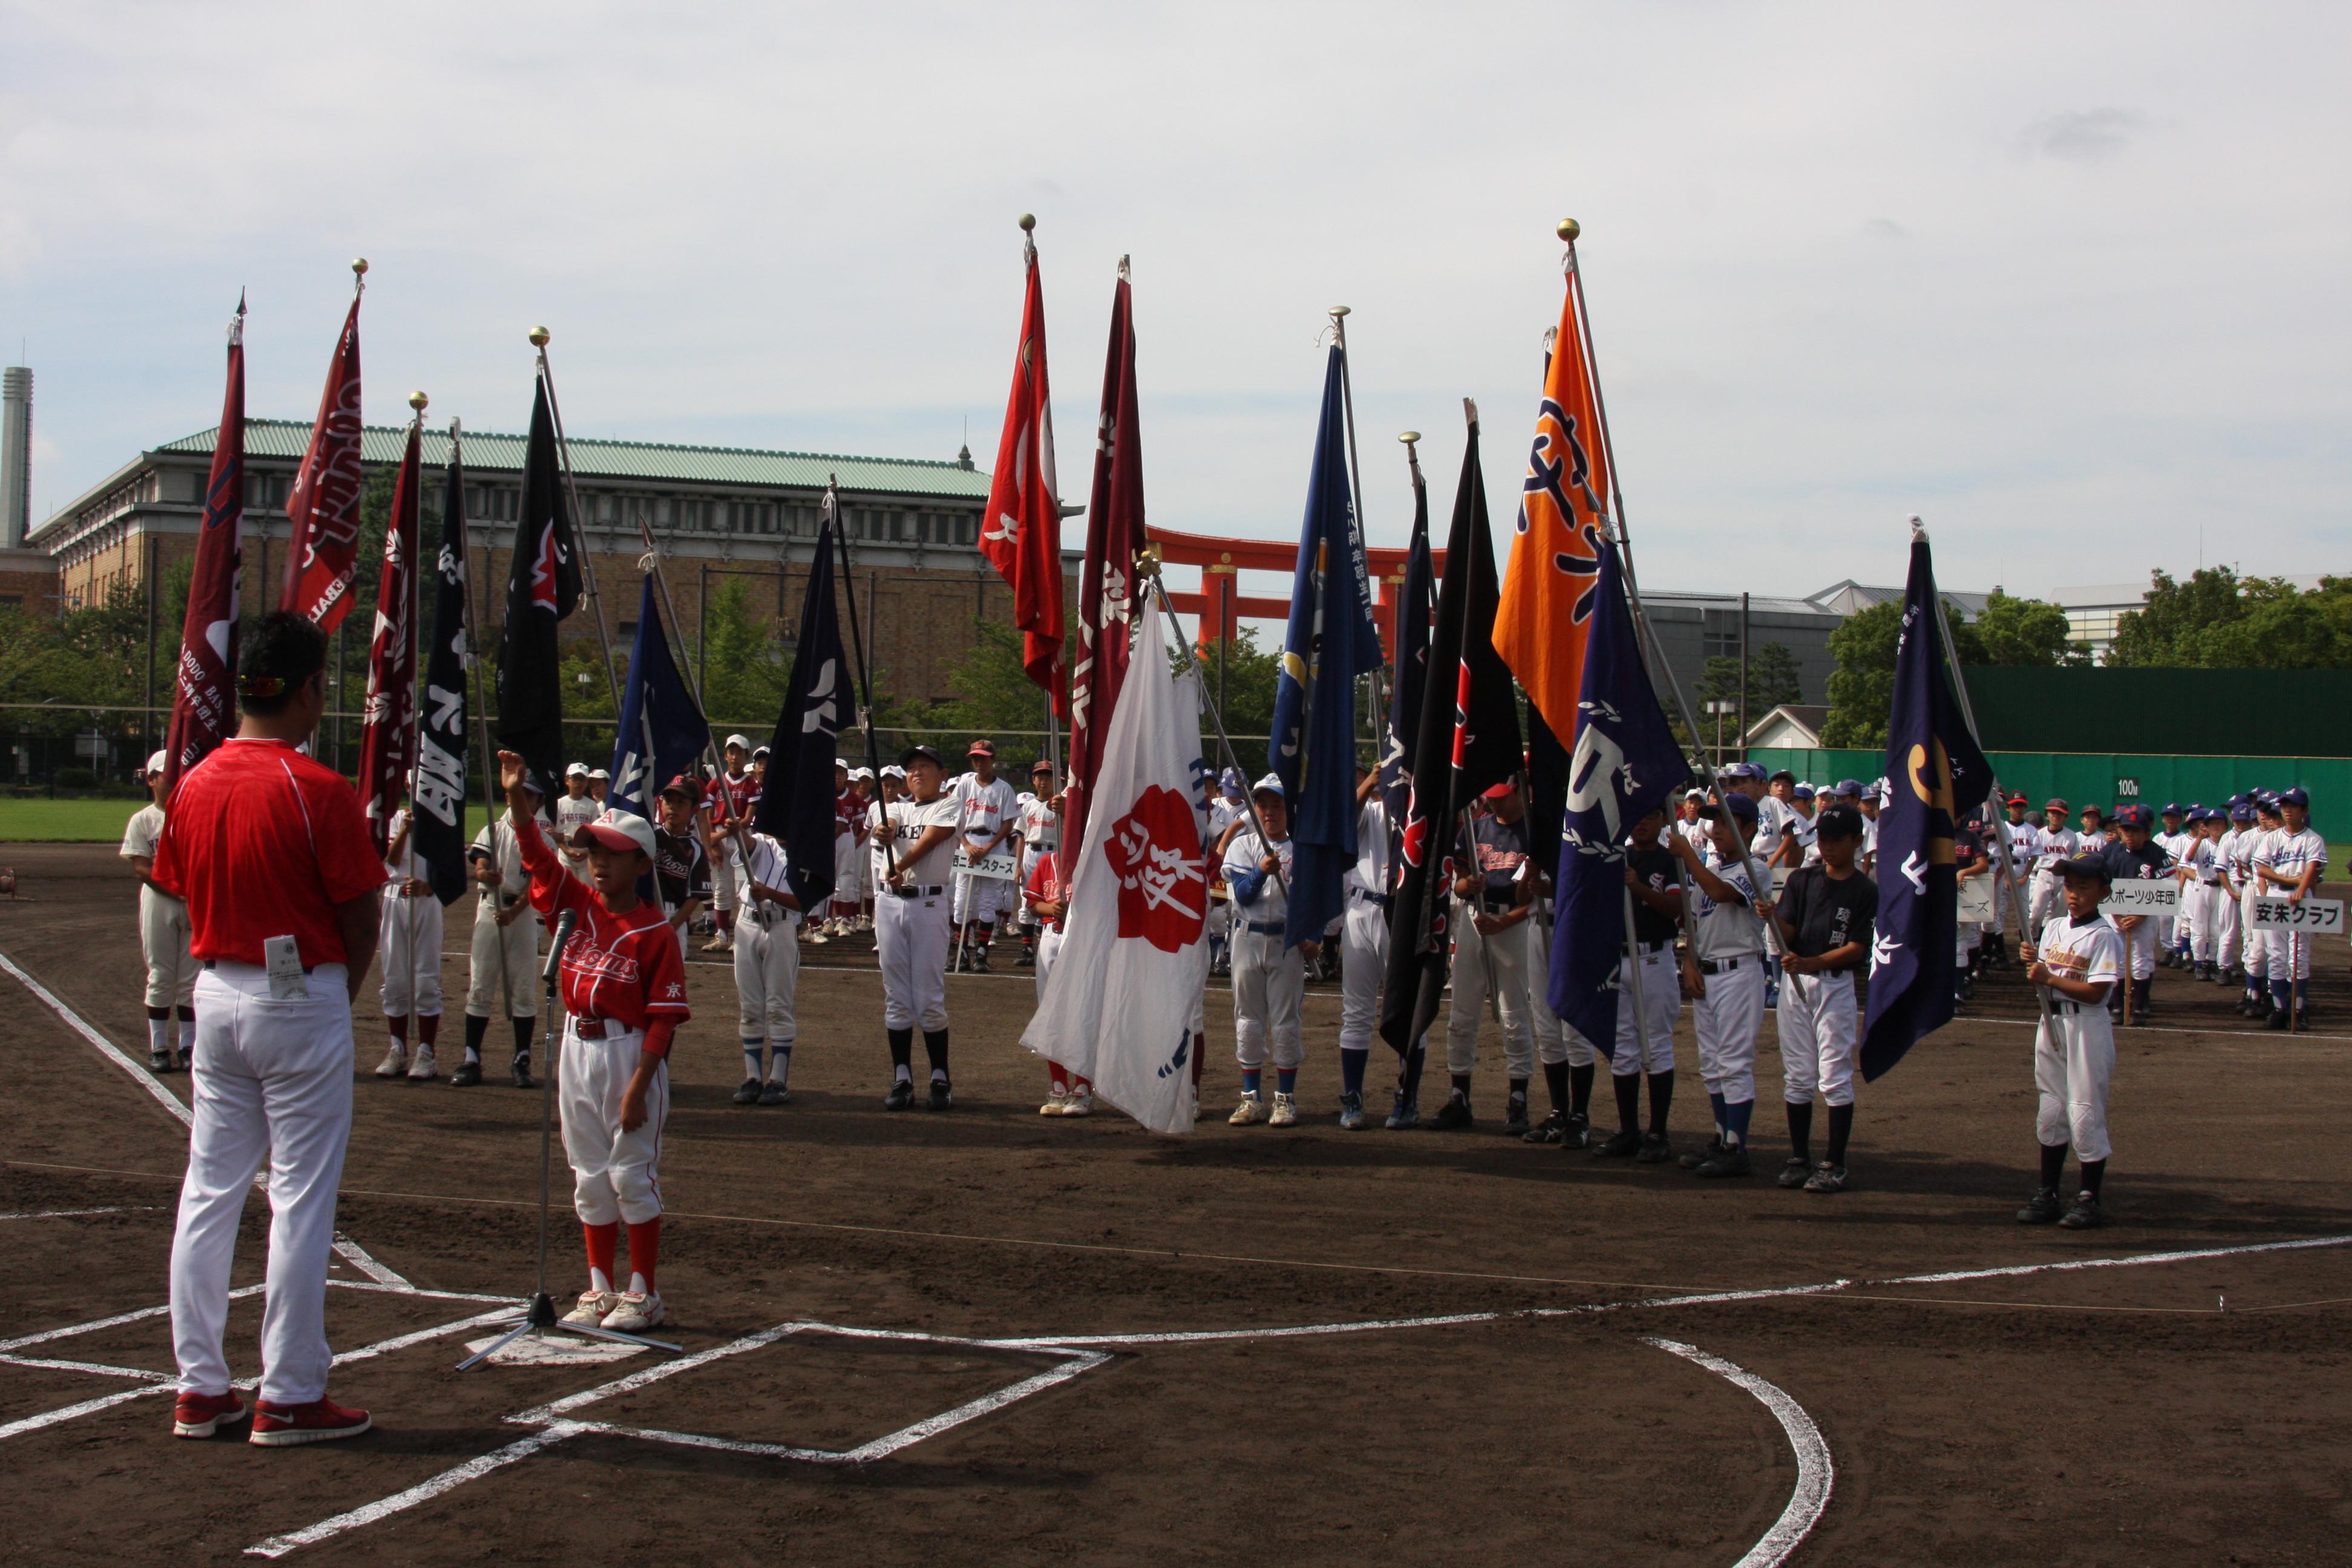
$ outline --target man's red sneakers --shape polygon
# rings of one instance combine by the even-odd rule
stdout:
[[[257,1400],[249,1441],[256,1446],[290,1446],[352,1437],[369,1431],[372,1424],[368,1412],[341,1407],[324,1398],[299,1405],[278,1405]]]
[[[177,1395],[174,1410],[174,1436],[184,1438],[203,1438],[212,1436],[219,1426],[236,1424],[246,1419],[250,1413],[235,1389],[217,1395],[207,1395],[183,1392]]]

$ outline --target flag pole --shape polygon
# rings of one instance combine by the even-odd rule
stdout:
[[[621,704],[616,678],[612,667],[612,650],[602,606],[593,562],[593,552],[587,543],[584,520],[579,503],[569,446],[564,431],[546,347],[551,334],[542,324],[530,330],[530,340],[535,347],[538,374],[547,393],[566,494],[577,531],[574,543],[580,553],[586,592],[594,616],[604,667],[616,722]]]
[[[418,688],[425,677],[422,640],[418,634],[421,622],[423,574],[421,570],[421,505],[416,534],[410,546],[410,582],[406,605],[411,668],[408,696],[411,710],[405,757],[407,776],[402,781],[410,804],[406,859],[414,857],[418,803],[415,792],[415,781],[421,761],[421,701]],[[416,939],[415,897],[405,897],[411,974],[408,996],[414,1013],[420,999],[422,959]],[[415,483],[422,487],[422,417],[430,399],[423,390],[413,390],[407,399],[414,411],[412,428],[419,440],[419,469]],[[418,1013],[416,1026],[421,1043],[424,1021]],[[396,531],[400,521],[395,516],[390,525]],[[436,973],[441,955],[435,954]],[[421,496],[412,495],[412,501],[421,502]]]
[[[489,858],[498,876],[488,892],[496,913],[504,914],[504,865],[498,849],[496,831],[498,813],[498,774],[493,763],[479,646],[479,617],[474,597],[476,584],[469,566],[473,542],[469,518],[464,544],[465,566],[467,575],[463,611],[467,623],[467,663],[474,695],[475,724],[481,754],[486,809],[485,831],[489,842]],[[457,469],[461,488],[463,481],[461,418],[451,417],[449,433],[451,466]],[[503,945],[499,959],[500,1005],[511,1013],[512,984]],[[444,508],[464,505],[462,487],[456,495],[445,494]],[[486,544],[484,578],[488,577],[489,553]]]
[[[882,796],[882,771],[877,731],[874,722],[870,677],[857,616],[854,556],[848,543],[848,530],[840,514],[836,475],[829,473],[823,510],[832,519],[843,563],[842,581],[845,584],[850,626],[850,652],[856,668],[860,726],[866,731],[868,766],[876,774],[874,808],[879,815],[885,861],[884,891],[896,876],[895,832]]]
[[[1352,399],[1352,368],[1345,336],[1345,320],[1351,310],[1347,305],[1338,305],[1329,310],[1336,343],[1341,351],[1342,387],[1351,489],[1351,510],[1358,537],[1369,543],[1369,528],[1365,519],[1364,499]],[[1370,673],[1370,694],[1376,716],[1373,728],[1376,752],[1381,750],[1378,741],[1386,710],[1381,668],[1377,665]],[[1417,464],[1413,465],[1417,480]]]
[[[1972,706],[1952,642],[1946,606],[1939,589],[1932,595],[1938,636],[1964,723],[1981,752],[1982,742],[1972,711]],[[2017,921],[2021,946],[2030,963],[2034,936],[2028,927],[2022,895],[2014,875],[2005,823],[1996,820],[1993,835],[2001,879],[2007,884],[2011,907]],[[2036,985],[2038,1009],[2044,1026],[2054,1033],[2054,1016],[2050,987]],[[1915,542],[1927,542],[1927,535],[1921,519],[1916,514],[1907,519]],[[2123,984],[2126,1008],[2130,1000],[2128,951]],[[1998,789],[1997,774],[1988,794],[1988,801]]]
[[[1209,715],[1228,764],[1243,773],[1244,781],[1244,804],[1252,827],[1271,855],[1272,842],[1255,804],[1255,791],[1247,784],[1247,773],[1242,770],[1217,706],[1206,692],[1206,683],[1191,644],[1182,637],[1162,580],[1160,545],[1151,542],[1136,555],[1137,579],[1158,602],[1168,624],[1179,626],[1175,640],[1182,660],[1181,674],[1192,676],[1201,691],[1202,705]],[[1277,863],[1273,874],[1287,900],[1287,880]]]

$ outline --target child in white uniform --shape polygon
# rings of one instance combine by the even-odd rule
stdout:
[[[2041,1147],[2041,1177],[2035,1194],[2016,1216],[2023,1224],[2057,1223],[2068,1229],[2095,1228],[2105,1223],[2099,1194],[2109,1153],[2105,1105],[2116,1054],[2105,998],[2122,977],[2123,944],[2119,932],[2097,910],[2111,887],[2107,866],[2098,858],[2087,857],[2066,861],[2061,872],[2067,915],[2048,922],[2037,946],[2026,949],[2028,982],[2050,988],[2049,1015],[2038,1027],[2034,1056],[2039,1107],[2036,1130]],[[2063,1205],[2058,1188],[2070,1144],[2080,1165],[2083,1185],[2072,1208]]]

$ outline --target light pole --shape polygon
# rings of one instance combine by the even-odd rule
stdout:
[[[1725,717],[1737,710],[1738,705],[1733,701],[1717,700],[1706,702],[1706,708],[1715,718],[1715,765],[1719,772],[1726,760],[1723,740],[1723,725]]]

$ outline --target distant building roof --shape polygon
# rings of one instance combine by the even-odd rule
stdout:
[[[1902,601],[1906,591],[1902,586],[1874,586],[1862,584],[1848,579],[1807,596],[1806,602],[1826,612],[1849,616],[1878,604]],[[1972,619],[1983,613],[1990,595],[1939,588],[1939,595],[1949,605],[1961,611],[1965,618]]]
[[[1802,704],[1782,704],[1774,708],[1752,726],[1743,739],[1745,746],[1755,748],[1780,748],[1820,749],[1821,734],[1831,709],[1824,705]]]
[[[964,462],[802,453],[786,451],[573,437],[568,441],[574,474],[583,479],[672,480],[688,483],[820,489],[834,477],[845,491],[985,500],[991,479]],[[312,426],[309,422],[252,418],[246,421],[246,447],[248,457],[299,459],[308,445]],[[469,469],[520,472],[524,463],[526,436],[467,430],[462,432],[463,459]],[[362,436],[362,460],[373,464],[396,464],[404,449],[406,426],[366,426]],[[218,427],[163,444],[157,453],[210,456]],[[446,465],[449,444],[447,431],[427,428],[422,441],[422,460],[428,468]]]

